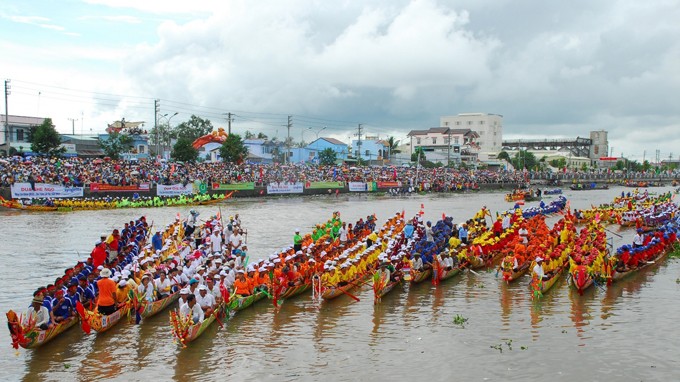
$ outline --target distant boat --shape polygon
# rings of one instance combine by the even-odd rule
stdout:
[[[594,182],[592,183],[578,183],[570,185],[570,189],[573,190],[579,191],[586,190],[605,190],[609,189],[608,185],[606,184],[598,184]]]

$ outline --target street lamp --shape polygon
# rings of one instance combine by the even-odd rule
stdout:
[[[159,129],[157,126],[156,131],[156,139],[157,151],[160,151],[161,148],[165,152],[166,133],[167,135],[167,141],[169,146],[170,134],[167,130],[161,137],[159,133]],[[175,111],[175,113],[169,116],[169,112],[158,117],[160,118],[165,118],[167,126],[166,128],[169,130],[171,125],[170,124],[171,119],[179,113]],[[160,143],[163,142],[163,144]]]

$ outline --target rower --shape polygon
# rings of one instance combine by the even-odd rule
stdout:
[[[60,289],[56,291],[55,295],[56,297],[56,301],[53,306],[51,314],[51,320],[55,325],[70,318],[73,314],[74,308],[71,304],[70,300],[64,297],[64,291]]]
[[[49,328],[50,314],[48,310],[43,304],[43,299],[40,295],[36,295],[33,299],[30,307],[28,308],[23,317],[22,325],[25,331],[28,331],[34,327],[37,327],[42,330],[46,330]]]
[[[194,324],[198,323],[203,322],[205,316],[203,311],[197,303],[195,295],[189,294],[187,298],[187,303],[180,307],[180,316],[190,318]]]
[[[115,282],[110,279],[111,275],[111,271],[107,268],[103,268],[100,272],[101,279],[97,281],[98,294],[97,303],[99,313],[103,315],[110,315],[116,311],[116,298],[115,294],[117,287]]]
[[[150,275],[145,273],[142,277],[141,281],[141,285],[138,286],[137,291],[141,298],[149,302],[153,302],[155,299],[155,289],[154,285],[150,280]]]
[[[293,248],[295,252],[300,251],[302,248],[302,242],[303,238],[300,234],[300,229],[296,227],[295,232],[293,239]]]
[[[196,298],[197,303],[204,312],[205,315],[209,315],[215,307],[216,303],[215,297],[210,293],[208,293],[208,288],[204,285],[198,286],[199,294]]]
[[[545,274],[542,266],[543,264],[544,259],[539,256],[535,260],[536,264],[532,270],[536,278],[540,281],[548,280],[546,279],[548,278]]]

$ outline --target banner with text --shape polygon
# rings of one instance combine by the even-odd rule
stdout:
[[[367,192],[368,190],[367,183],[363,182],[350,182],[348,183],[349,191],[352,192]]]
[[[150,191],[150,183],[142,183],[138,185],[115,186],[113,185],[98,183],[90,183],[90,192],[125,192]]]
[[[272,183],[267,185],[267,194],[280,194],[299,193],[303,193],[304,187],[303,183],[297,182],[299,183]]]
[[[60,198],[83,197],[84,187],[67,187],[60,185],[37,183],[36,182],[32,188],[30,183],[16,183],[11,186],[11,192],[12,198]]]
[[[235,183],[231,184],[221,183],[212,183],[212,189],[215,190],[254,190],[255,186],[255,182],[248,182],[244,183]]]
[[[305,186],[305,188],[310,189],[333,189],[344,188],[344,182],[307,182]]]
[[[181,184],[169,185],[157,185],[157,195],[165,197],[172,197],[181,195],[194,194],[194,185],[190,183],[185,185]]]
[[[402,183],[397,181],[378,181],[377,183],[377,187],[380,188],[397,188],[402,186]]]

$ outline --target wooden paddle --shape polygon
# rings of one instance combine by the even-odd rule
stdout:
[[[338,289],[345,294],[358,302],[361,300],[357,297],[351,294],[343,289],[339,287]]]

